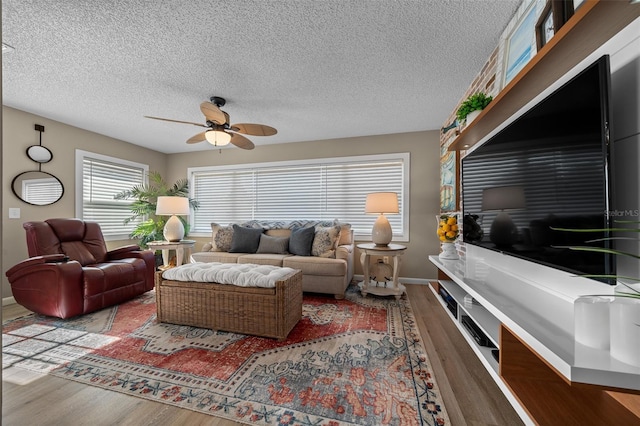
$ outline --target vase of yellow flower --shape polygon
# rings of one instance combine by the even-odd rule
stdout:
[[[458,215],[455,213],[449,213],[445,214],[441,214],[436,216],[438,224],[437,234],[441,242],[442,251],[439,255],[439,259],[456,260],[459,258],[456,251],[455,242],[459,236],[458,219]]]

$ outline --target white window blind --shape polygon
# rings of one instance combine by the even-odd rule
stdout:
[[[286,221],[306,219],[330,220],[335,219],[351,224],[357,235],[370,235],[376,215],[364,215],[366,195],[371,192],[397,192],[401,214],[388,216],[395,237],[401,240],[408,238],[408,201],[405,195],[408,191],[409,153],[395,154],[333,158],[317,160],[251,164],[247,165],[193,168],[189,170],[191,196],[199,201],[201,207],[190,217],[192,233],[204,235],[211,233],[210,223],[215,222],[223,225],[251,220],[281,220]]]
[[[105,239],[112,239],[127,238],[140,220],[130,222],[125,225],[124,220],[132,215],[130,208],[133,200],[114,200],[115,195],[136,185],[147,184],[148,165],[142,164],[78,150],[76,157],[76,178],[77,186],[76,215],[84,220],[95,221],[99,223]]]

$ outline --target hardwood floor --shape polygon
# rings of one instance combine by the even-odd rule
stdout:
[[[2,425],[115,425],[176,425],[180,424],[221,426],[238,425],[238,423],[175,407],[89,386],[50,376],[45,376],[24,385],[18,385],[4,381],[2,385]],[[407,293],[446,408],[453,426],[462,425],[501,425],[510,426],[522,424],[521,420],[493,381],[427,286],[417,285],[407,285]],[[29,312],[17,305],[9,305],[2,308],[3,321],[23,315]]]

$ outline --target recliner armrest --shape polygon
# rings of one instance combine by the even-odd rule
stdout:
[[[115,258],[119,259],[129,257],[129,253],[135,251],[141,251],[141,249],[138,245],[132,244],[133,245],[128,245],[116,248],[107,252],[107,258]],[[123,257],[122,254],[126,254]]]
[[[32,311],[61,318],[67,318],[82,314],[84,310],[83,287],[83,270],[81,264],[76,261],[65,261],[65,255],[50,255],[48,256],[39,256],[27,259],[10,268],[6,273],[11,286],[13,295],[17,303]]]
[[[10,276],[14,275],[19,271],[32,266],[39,265],[47,263],[64,262],[68,261],[68,257],[63,254],[52,254],[54,255],[35,256],[22,261],[12,267],[6,272],[6,276],[11,280]]]

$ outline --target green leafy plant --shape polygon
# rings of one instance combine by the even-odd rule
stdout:
[[[145,219],[135,227],[129,237],[140,240],[140,245],[145,249],[150,241],[163,240],[163,232],[164,226],[168,218],[155,215],[157,199],[160,196],[175,196],[188,197],[189,193],[187,179],[180,179],[171,185],[166,182],[159,173],[152,170],[149,174],[149,184],[137,185],[128,190],[122,191],[114,196],[115,199],[132,199],[134,200],[130,208],[133,215],[123,221],[127,224],[139,218]],[[195,210],[200,206],[196,200],[189,198],[190,207]],[[182,217],[179,217],[185,227],[185,233],[188,233],[189,225]]]
[[[493,96],[487,96],[485,93],[479,92],[468,97],[461,105],[457,111],[456,116],[460,122],[464,121],[469,113],[476,110],[482,110],[493,100]]]
[[[596,274],[584,274],[579,276],[591,278],[605,278],[616,279],[617,283],[627,288],[623,292],[617,291],[614,296],[619,297],[637,298],[640,299],[640,291],[627,283],[617,280],[626,280],[636,283],[640,282],[640,278],[618,275]],[[563,246],[561,247],[576,251],[581,251],[607,253],[619,256],[624,256],[634,258],[640,260],[640,255],[619,250],[602,247],[586,246]],[[620,227],[612,228],[590,229],[556,228],[552,227],[553,230],[560,231],[584,233],[591,232],[625,232],[640,233],[640,228],[630,228]],[[627,237],[607,237],[586,241],[586,243],[590,243],[606,241],[621,240],[634,240],[633,238]],[[638,225],[640,222],[634,221],[613,221],[619,224],[629,224]]]

